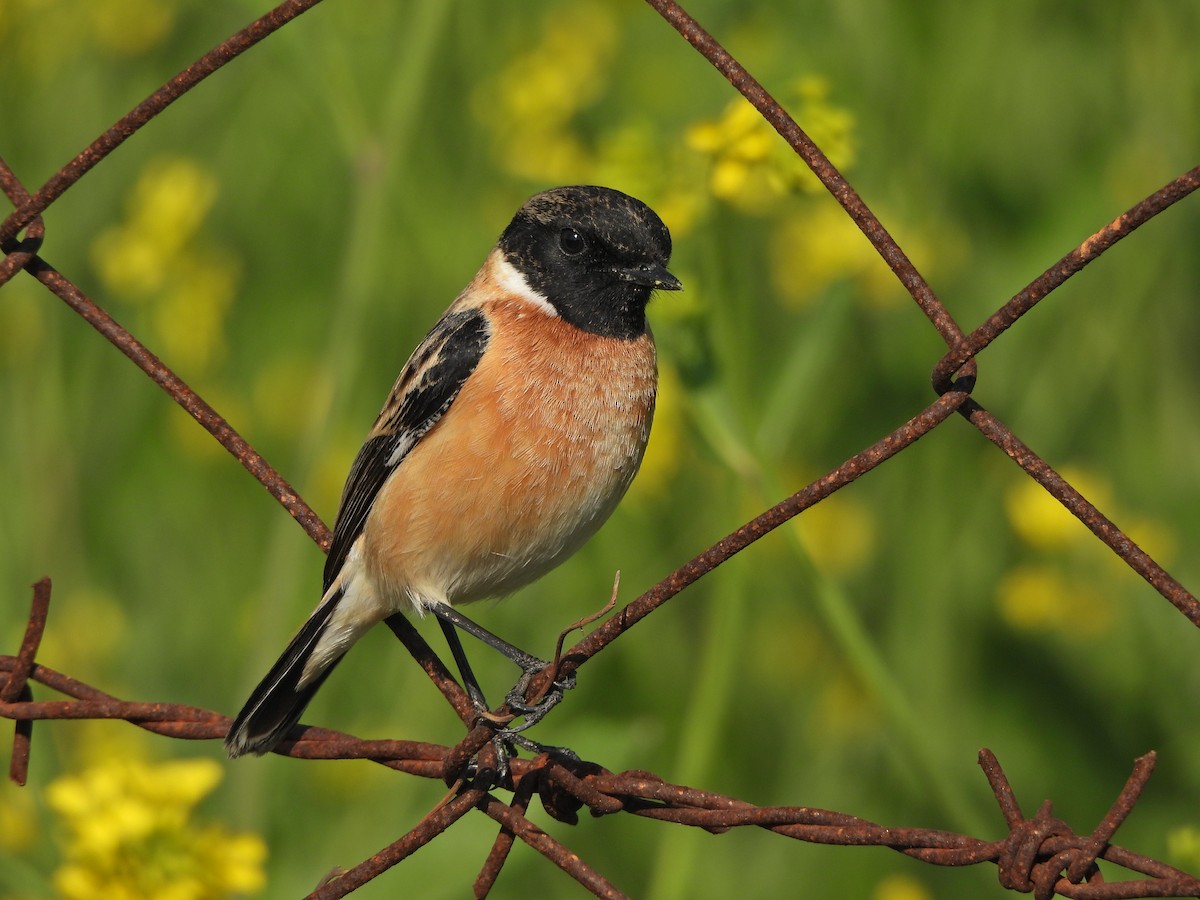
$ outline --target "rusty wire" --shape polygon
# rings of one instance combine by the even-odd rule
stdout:
[[[761,807],[723,795],[667,782],[648,772],[611,772],[597,765],[550,754],[512,761],[512,800],[507,804],[493,795],[486,783],[463,782],[457,748],[412,741],[363,740],[338,732],[308,727],[299,738],[286,742],[278,752],[299,759],[366,759],[411,775],[454,782],[454,790],[412,829],[353,868],[330,877],[309,896],[323,900],[342,897],[413,854],[475,808],[502,826],[476,880],[477,895],[484,895],[495,880],[515,839],[522,841],[599,897],[624,896],[609,880],[527,818],[527,807],[535,794],[551,817],[574,825],[582,808],[597,816],[626,813],[717,833],[752,825],[797,840],[830,845],[887,847],[937,866],[996,864],[1001,885],[1040,897],[1104,898],[1200,895],[1200,879],[1158,861],[1111,843],[1117,830],[1132,811],[1154,768],[1155,753],[1139,757],[1113,805],[1090,834],[1077,834],[1044,803],[1033,817],[1026,817],[996,757],[982,749],[979,759],[1009,832],[1004,839],[992,841],[935,829],[885,827],[852,815],[808,807]],[[126,702],[32,661],[45,628],[51,596],[48,578],[37,583],[25,638],[17,656],[0,656],[0,717],[15,719],[25,738],[13,748],[13,777],[23,781],[31,722],[38,720],[120,718],[154,733],[187,740],[221,739],[231,720],[214,711],[179,704]],[[1105,883],[1095,865],[1101,859],[1146,877]],[[62,701],[31,701],[31,680],[74,699]]]
[[[612,773],[597,765],[548,755],[512,762],[509,804],[493,796],[487,770],[490,729],[477,725],[454,747],[410,741],[371,741],[307,726],[277,752],[303,759],[367,759],[406,773],[450,782],[452,793],[408,833],[352,869],[330,876],[311,897],[341,897],[420,849],[475,808],[498,823],[501,830],[474,884],[477,895],[488,893],[517,839],[528,845],[599,897],[623,896],[603,876],[526,817],[535,794],[552,818],[573,824],[584,807],[595,816],[623,812],[717,832],[752,825],[798,840],[829,844],[886,846],[938,866],[996,863],[1001,884],[1016,891],[1084,898],[1200,896],[1200,879],[1110,843],[1153,772],[1154,753],[1141,757],[1109,812],[1089,835],[1078,835],[1044,803],[1032,818],[1025,817],[996,758],[984,749],[979,758],[1009,832],[996,842],[943,831],[886,827],[846,814],[801,807],[759,807],[728,797],[666,782],[647,772]],[[1045,297],[1120,240],[1200,186],[1200,167],[1184,173],[1091,236],[1000,307],[973,331],[965,334],[886,229],[815,144],[745,68],[673,0],[646,0],[751,103],[805,161],[864,233],[944,340],[947,350],[930,375],[937,399],[894,431],[720,540],[634,600],[564,654],[562,674],[572,672],[690,584],[788,520],[887,460],[958,413],[1048,491],[1188,619],[1200,627],[1200,602],[976,399],[976,356]],[[320,0],[287,0],[188,66],[100,136],[31,195],[1,158],[0,185],[15,209],[0,224],[0,287],[23,270],[53,292],[156,382],[254,476],[324,550],[330,532],[308,505],[238,433],[164,363],[40,255],[46,239],[41,213],[102,159],[191,88]],[[214,711],[174,704],[126,702],[34,662],[50,604],[50,581],[37,582],[25,636],[16,657],[0,656],[0,716],[16,721],[10,778],[24,784],[35,719],[118,718],[163,736],[192,740],[222,739],[230,720]],[[388,624],[466,724],[472,720],[469,701],[442,663],[406,620],[395,616]],[[1108,884],[1095,864],[1099,858],[1147,877]],[[65,701],[34,701],[31,682],[73,698]],[[476,779],[463,781],[468,762],[479,755]],[[530,693],[543,687],[535,678]]]

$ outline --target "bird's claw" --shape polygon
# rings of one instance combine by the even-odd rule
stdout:
[[[495,759],[494,776],[489,779],[494,786],[508,785],[511,775],[510,760],[518,756],[518,748],[526,750],[535,756],[545,754],[558,757],[569,762],[577,763],[582,760],[574,751],[566,747],[542,744],[519,733],[525,726],[515,730],[506,728],[497,730],[492,736],[491,741]],[[475,756],[468,763],[465,774],[467,780],[476,780],[480,774],[479,757]]]
[[[552,682],[540,698],[528,702],[525,696],[528,686],[534,675],[538,674],[542,669],[527,669],[505,698],[506,705],[525,720],[516,727],[509,726],[506,730],[513,734],[519,733],[536,724],[552,709],[562,701],[565,691],[575,688],[577,676],[573,672]]]

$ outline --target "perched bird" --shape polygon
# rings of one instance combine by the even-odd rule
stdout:
[[[473,279],[410,356],[351,469],[342,497],[325,569],[323,599],[239,712],[224,742],[230,757],[269,752],[283,740],[336,663],[368,628],[396,612],[435,613],[467,682],[473,681],[452,624],[484,638],[492,636],[451,607],[508,593],[540,577],[578,550],[610,516],[638,470],[650,433],[657,385],[656,352],[644,312],[654,290],[679,290],[682,284],[666,269],[672,249],[669,231],[644,203],[611,188],[571,185],[539,193],[522,205]],[[477,686],[467,684],[478,709],[483,701]],[[514,659],[534,660],[500,641]]]

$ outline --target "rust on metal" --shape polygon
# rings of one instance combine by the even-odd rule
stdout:
[[[625,813],[716,833],[754,826],[794,840],[850,846],[885,846],[935,866],[995,864],[1001,885],[1040,897],[1200,896],[1200,879],[1111,843],[1134,808],[1154,768],[1154,753],[1140,757],[1110,810],[1089,834],[1078,835],[1045,804],[1027,818],[996,757],[984,749],[979,759],[1008,833],[997,841],[931,829],[883,826],[845,813],[804,807],[756,805],[637,771],[613,773],[599,765],[548,752],[532,760],[512,759],[507,776],[514,798],[506,804],[490,793],[497,770],[491,725],[477,722],[470,700],[410,622],[397,615],[387,624],[464,723],[465,736],[454,746],[404,740],[366,740],[320,728],[299,726],[276,752],[301,759],[365,759],[404,773],[454,785],[449,795],[407,833],[358,865],[327,878],[310,897],[341,897],[412,855],[474,810],[494,820],[500,829],[473,885],[477,897],[489,893],[519,840],[599,897],[624,897],[615,885],[527,817],[535,795],[551,818],[573,825],[584,808],[595,816]],[[1106,225],[1044,272],[966,334],[874,213],[799,125],[728,51],[675,1],[646,0],[666,21],[751,103],[808,166],[871,242],[948,348],[931,372],[935,400],[893,431],[720,539],[630,602],[561,656],[561,670],[531,679],[527,696],[535,696],[553,678],[569,675],[681,591],[795,516],[887,461],[948,420],[967,421],[1082,522],[1193,624],[1200,627],[1200,602],[978,400],[977,356],[1053,291],[1125,237],[1200,187],[1200,166],[1182,174]],[[0,187],[14,209],[0,224],[0,288],[24,272],[46,287],[127,357],[217,440],[325,550],[330,531],[299,495],[240,434],[169,367],[46,259],[47,242],[42,213],[117,147],[196,85],[320,0],[286,0],[196,60],[138,104],[31,194],[0,157]],[[179,704],[125,701],[35,662],[49,611],[51,586],[47,578],[37,582],[24,636],[16,656],[0,656],[0,716],[16,723],[9,778],[23,785],[27,775],[34,720],[119,719],[171,739],[212,740],[223,738],[230,720],[217,712]],[[1143,877],[1108,884],[1099,876],[1098,859]],[[35,699],[33,685],[48,688],[68,699]]]

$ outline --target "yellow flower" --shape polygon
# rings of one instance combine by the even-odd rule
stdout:
[[[1011,526],[1019,537],[1031,546],[1042,549],[1057,549],[1088,538],[1087,528],[1040,485],[1028,478],[1022,478],[1006,493],[1005,506]],[[1111,506],[1111,492],[1108,485],[1090,473],[1071,467],[1064,467],[1060,473],[1092,503],[1102,510]]]
[[[1167,837],[1168,859],[1171,865],[1190,871],[1200,868],[1200,829],[1193,826],[1185,826],[1169,830]]]
[[[174,23],[175,12],[171,5],[161,0],[106,0],[102,3],[88,4],[85,8],[90,13],[97,42],[106,49],[123,56],[135,56],[148,50],[162,41]]]
[[[1033,632],[1057,629],[1077,635],[1083,634],[1092,635],[1108,630],[1112,623],[1113,613],[1111,599],[1105,594],[1075,580],[1069,582],[1053,569],[1040,565],[1026,565],[1017,568],[1002,578],[997,589],[999,609],[1002,617],[1013,629]]]
[[[126,221],[105,230],[97,238],[92,247],[93,262],[109,289],[130,299],[142,299],[158,290],[174,275],[173,268],[182,252],[195,238],[215,198],[217,185],[212,175],[192,161],[181,158],[166,158],[150,163],[139,178],[127,203]]]
[[[1110,575],[1120,577],[1130,571],[1124,561],[1101,546],[1086,527],[1039,485],[1030,479],[1022,479],[1006,493],[1005,506],[1013,531],[1027,544],[1036,549],[1048,551],[1059,551],[1071,546],[1102,553]],[[1116,506],[1109,484],[1094,474],[1074,467],[1066,466],[1060,471],[1064,478],[1120,528],[1142,549],[1160,564],[1168,565],[1175,553],[1177,541],[1171,530],[1153,519],[1127,516]]]
[[[879,717],[878,710],[871,696],[849,672],[839,670],[824,685],[819,693],[814,715],[817,721],[816,731],[837,740],[847,739],[868,729],[876,723]]]
[[[126,300],[146,304],[152,346],[170,365],[184,368],[192,377],[218,360],[223,344],[225,317],[236,296],[240,267],[232,254],[203,244],[199,237],[205,219],[215,199],[218,185],[212,174],[194,162],[183,158],[167,158],[148,164],[130,195],[125,220],[99,233],[91,247],[92,262],[108,290]]]
[[[826,498],[816,505],[806,510],[792,521],[815,565],[828,575],[844,574],[864,564],[873,554],[875,546],[875,520],[869,508],[855,499],[839,493]]]
[[[554,9],[545,21],[540,35],[527,52],[519,55],[492,81],[482,85],[473,98],[473,113],[491,132],[501,164],[513,174],[541,182],[581,180],[590,164],[590,156],[582,141],[568,130],[571,119],[601,94],[607,82],[605,75],[617,43],[617,26],[610,9],[596,3],[576,3]]]
[[[903,291],[887,266],[841,207],[831,202],[810,203],[799,213],[786,219],[774,230],[770,248],[774,287],[781,299],[793,306],[802,307],[821,295],[833,284],[843,279],[855,279],[875,306],[891,305],[904,297]]]
[[[812,191],[820,188],[819,182],[803,162],[747,100],[739,97],[728,104],[718,119],[698,122],[685,132],[685,142],[692,150],[708,159],[710,164],[709,187],[714,196],[748,213],[759,214],[769,212],[779,198],[797,190]],[[828,83],[819,77],[806,77],[795,82],[783,102],[793,108],[793,117],[840,170],[849,167],[854,158],[853,117],[847,112],[828,103]]]
[[[227,311],[235,299],[240,270],[235,260],[227,254],[211,250],[202,254],[189,250],[176,260],[171,287],[164,292],[151,314],[151,323],[158,338],[159,352],[175,366],[193,372],[204,370],[219,360],[225,348],[223,327]]]
[[[114,225],[101,232],[94,241],[91,248],[92,261],[106,287],[113,292],[133,300],[143,299],[160,289],[166,277],[166,267],[157,236],[153,231],[139,231],[127,225]]]
[[[933,895],[925,885],[916,879],[906,875],[888,875],[877,884],[872,893],[872,900],[932,900]]]
[[[182,246],[197,234],[216,197],[217,183],[213,175],[194,161],[184,158],[164,158],[149,164],[137,183],[131,203],[130,216],[132,225],[157,232],[159,240],[168,248]]]
[[[261,890],[264,883],[262,867],[267,852],[258,836],[229,834],[220,826],[197,826],[190,821],[196,804],[215,788],[224,773],[215,761],[200,759],[152,765],[116,759],[95,766],[78,775],[60,777],[46,789],[47,802],[62,820],[66,859],[55,875],[55,885],[64,898],[162,898],[166,900],[206,900]]]

